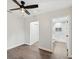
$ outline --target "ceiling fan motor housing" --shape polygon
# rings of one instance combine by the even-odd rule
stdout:
[[[24,5],[26,3],[23,1],[21,1],[21,4]]]

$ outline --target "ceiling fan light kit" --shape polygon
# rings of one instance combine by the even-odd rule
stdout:
[[[23,14],[25,12],[23,8],[22,7],[21,11]]]
[[[24,7],[25,3],[24,1],[19,2],[22,4],[18,4],[20,3],[16,0],[11,0],[19,6],[19,8],[10,9],[10,11],[18,10],[22,9],[21,10],[23,14],[24,12],[28,14],[29,15],[30,15],[29,11],[26,9],[29,9],[38,8],[38,4],[31,5],[25,6]]]

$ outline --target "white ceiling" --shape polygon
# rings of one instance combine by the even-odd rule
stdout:
[[[22,0],[26,2],[25,6],[26,5],[35,4],[39,4],[39,8],[27,10],[32,14],[30,15],[36,15],[42,13],[49,12],[47,11],[52,11],[60,9],[65,8],[72,6],[72,0]],[[7,5],[8,3],[7,7],[8,5],[7,9],[15,8],[18,7],[12,0],[8,0]],[[21,11],[13,11],[13,14],[20,15],[21,14],[22,16]],[[16,0],[20,3],[21,0]],[[28,16],[27,14],[26,16]]]

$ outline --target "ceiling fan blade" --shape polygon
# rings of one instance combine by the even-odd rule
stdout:
[[[22,8],[15,8],[13,9],[8,9],[11,11],[18,10]]]
[[[14,2],[18,5],[21,6],[16,0],[11,0]]]
[[[34,4],[36,5],[32,5],[24,6],[25,10],[26,9],[38,8],[38,4]]]
[[[29,16],[31,14],[25,9],[25,14],[26,12]]]

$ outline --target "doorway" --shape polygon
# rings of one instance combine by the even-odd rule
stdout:
[[[33,21],[35,22],[31,22],[30,25],[30,45],[32,45],[37,42],[39,41],[39,21]]]
[[[70,26],[69,23],[69,19],[66,18],[68,17],[64,17],[62,18],[53,19],[52,22],[52,26],[53,24],[52,29],[52,41],[54,38],[55,41],[67,43],[67,42],[69,35],[70,32],[68,31],[70,30],[69,27]]]
[[[61,52],[61,50],[63,51],[63,53],[62,54],[64,55],[63,53],[64,53],[65,50],[67,53],[65,53],[68,56],[69,53],[72,53],[68,51],[72,48],[70,48],[71,46],[70,46],[70,40],[71,40],[71,25],[70,25],[71,23],[70,22],[71,22],[71,19],[68,16],[67,17],[56,18],[52,20],[52,46],[53,46],[53,49],[57,48],[58,49],[59,48]],[[58,47],[62,47],[62,46],[64,47],[64,51],[62,50],[63,48],[62,49]],[[56,52],[57,50],[55,50]],[[58,51],[59,51],[59,50]],[[60,53],[59,54],[60,54]]]

